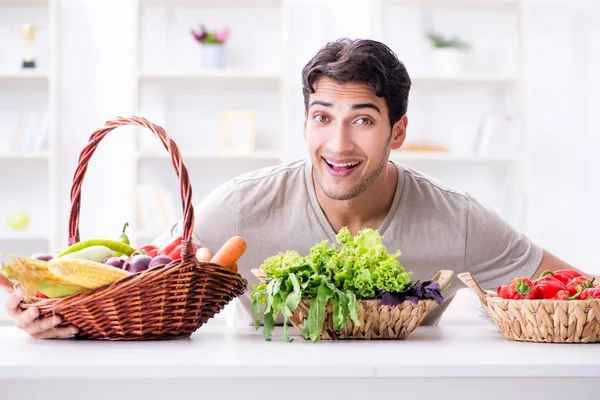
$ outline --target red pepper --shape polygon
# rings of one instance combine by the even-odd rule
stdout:
[[[590,288],[584,289],[579,298],[581,300],[596,299],[600,299],[600,287],[592,287],[594,288]]]
[[[507,299],[534,299],[538,298],[538,290],[531,280],[523,277],[514,279],[507,285],[498,289],[498,293],[502,298]]]
[[[568,292],[568,288],[564,283],[553,276],[543,276],[534,282],[535,285],[538,291],[539,298],[544,299],[551,299],[555,297],[559,291],[564,290]]]
[[[141,246],[138,250],[138,252],[144,252],[149,256],[153,258],[157,255],[158,249],[158,247],[153,245],[148,244],[148,245]]]
[[[548,270],[543,272],[539,277],[551,276],[557,279],[566,285],[572,280],[583,275],[581,273],[572,269],[564,269],[558,270],[553,272]]]
[[[555,300],[574,300],[579,299],[579,298],[584,290],[583,286],[579,285],[577,290],[576,290],[575,294],[570,294],[569,290],[562,290],[557,293],[553,298]]]
[[[39,298],[48,299],[49,297],[42,293],[38,291],[35,292],[33,297]]]
[[[593,287],[593,279],[591,282],[587,277],[583,276],[580,276],[573,279],[566,285],[570,295],[572,296],[576,294],[578,291],[578,287],[582,285],[583,289],[589,288]]]
[[[173,260],[177,260],[181,259],[181,252],[183,248],[183,244],[179,244],[178,246],[173,249],[172,250],[169,254],[166,255],[170,256]],[[193,253],[195,256],[197,250],[196,246],[192,243]]]
[[[180,245],[181,245],[182,240],[182,236],[177,236],[159,248],[157,254],[162,255],[167,255],[171,256],[172,252]]]

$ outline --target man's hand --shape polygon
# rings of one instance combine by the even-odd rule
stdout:
[[[26,332],[33,337],[40,339],[63,338],[70,337],[78,332],[77,328],[73,327],[67,327],[55,328],[61,321],[60,317],[54,316],[51,318],[39,318],[39,309],[32,307],[23,312],[18,306],[23,299],[23,293],[19,290],[15,290],[9,297],[6,302],[6,308],[15,325]]]

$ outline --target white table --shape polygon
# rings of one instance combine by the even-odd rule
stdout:
[[[405,341],[323,341],[316,344],[297,337],[293,343],[282,342],[280,331],[276,331],[272,342],[266,342],[261,333],[250,327],[208,326],[200,329],[188,340],[153,342],[113,342],[33,339],[14,327],[0,327],[0,396],[2,400],[32,398],[55,399],[241,399],[376,399],[382,396],[454,399],[561,398],[594,398],[600,391],[600,344],[539,344],[512,342],[504,339],[490,322],[482,318],[479,323],[417,328]]]

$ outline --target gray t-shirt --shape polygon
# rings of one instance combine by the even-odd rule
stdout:
[[[443,293],[445,300],[441,307],[435,307],[422,323],[426,325],[436,324],[458,289],[466,287],[455,275],[464,271],[471,272],[484,288],[492,290],[518,276],[532,276],[541,262],[542,249],[514,229],[494,212],[463,192],[445,187],[430,177],[393,161],[399,170],[397,187],[390,211],[378,229],[389,252],[401,251],[400,263],[406,271],[412,271],[412,279],[424,281],[432,278],[441,269],[452,269],[455,274],[448,289]],[[247,250],[238,263],[240,274],[249,281],[249,290],[236,303],[237,311],[248,323],[252,322],[250,293],[253,285],[260,282],[249,270],[259,267],[267,257],[292,249],[305,256],[311,247],[323,240],[335,241],[336,233],[329,224],[317,200],[312,177],[312,163],[307,159],[245,173],[220,186],[194,208],[195,216],[194,241],[197,246],[207,247],[214,253],[231,237],[237,235],[244,237],[248,244]],[[181,234],[181,226],[179,221],[154,242],[162,243],[174,234]]]

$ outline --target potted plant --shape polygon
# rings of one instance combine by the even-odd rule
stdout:
[[[438,73],[449,74],[454,74],[459,72],[463,67],[465,51],[470,50],[470,45],[466,42],[456,37],[446,37],[438,33],[432,32],[428,32],[426,35],[433,47],[434,67]]]
[[[200,29],[196,31],[192,29],[191,33],[195,40],[202,45],[202,66],[205,68],[222,68],[225,64],[225,50],[224,45],[230,35],[230,28],[226,27],[219,31],[208,31],[204,25],[200,25]]]

